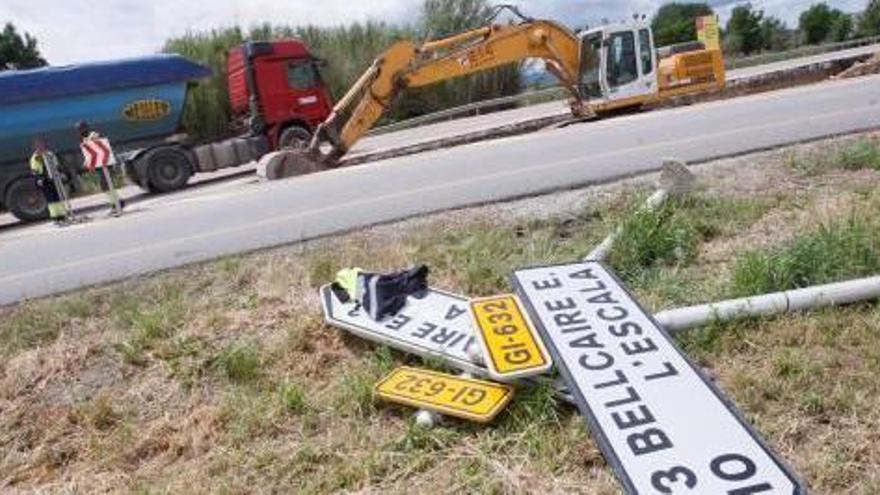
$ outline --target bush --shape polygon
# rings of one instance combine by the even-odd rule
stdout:
[[[696,225],[687,214],[675,214],[681,203],[672,199],[656,210],[651,210],[640,207],[632,211],[621,225],[620,234],[609,257],[609,262],[625,280],[630,280],[639,276],[644,270],[659,264],[673,264],[682,263],[692,260],[696,254],[699,237]]]

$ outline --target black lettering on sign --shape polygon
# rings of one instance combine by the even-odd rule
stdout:
[[[451,331],[445,327],[441,327],[435,335],[431,337],[431,341],[441,345],[445,345],[453,338],[459,333],[455,331]]]
[[[658,379],[667,378],[672,376],[676,376],[679,374],[676,368],[672,364],[668,362],[664,362],[664,371],[649,375],[645,376],[645,381],[650,381]]]
[[[641,401],[641,397],[633,387],[627,387],[624,389],[627,393],[627,396],[624,398],[612,401],[605,403],[605,408],[614,408]]]
[[[421,326],[416,329],[411,335],[418,338],[423,339],[427,338],[436,328],[437,330],[437,325],[429,322],[424,322]]]
[[[710,469],[713,474],[724,481],[737,482],[749,480],[757,474],[757,468],[754,462],[749,458],[740,454],[724,454],[713,459],[710,464]],[[768,483],[760,483],[754,485],[743,487],[728,491],[728,495],[750,495],[770,491],[774,488]]]
[[[569,347],[574,348],[587,348],[589,349],[604,348],[605,346],[597,340],[597,334],[594,332],[582,336],[569,342]]]
[[[599,371],[607,369],[614,365],[614,360],[612,356],[604,351],[600,351],[594,355],[600,358],[599,364],[592,364],[591,357],[589,354],[582,354],[579,359],[579,364],[584,368],[591,371]]]
[[[589,321],[585,318],[580,310],[569,313],[559,313],[554,315],[554,321],[557,326],[562,327],[566,327],[578,325],[586,325]]]
[[[571,298],[565,298],[564,300],[556,301],[545,301],[545,306],[548,311],[554,312],[568,310],[577,308],[577,303]]]
[[[619,306],[616,306],[609,309],[613,312],[609,315],[606,311],[607,308],[600,308],[597,312],[597,316],[601,319],[605,321],[619,321],[624,319],[628,317],[629,315],[628,311],[624,308]]]
[[[643,335],[643,330],[640,325],[632,322],[624,322],[618,328],[614,325],[609,325],[608,329],[610,334],[616,337],[626,337],[632,335]]]
[[[580,292],[585,293],[589,292],[593,292],[607,289],[607,285],[601,280],[597,280],[594,286],[590,287],[585,287],[580,289]]]
[[[588,302],[594,304],[616,304],[620,302],[612,297],[612,291],[608,291],[601,294],[591,297],[587,299]]]
[[[584,270],[578,271],[570,274],[569,277],[572,279],[578,279],[583,280],[590,279],[594,280],[599,278],[594,276],[591,268],[585,268]]]
[[[559,279],[554,276],[552,279],[543,281],[533,281],[532,283],[533,287],[537,290],[542,290],[553,289],[562,287],[562,283]]]
[[[628,356],[657,351],[658,348],[651,338],[646,338],[641,341],[634,341],[629,343],[625,342],[621,343],[621,348]]]
[[[451,341],[448,345],[448,347],[454,347],[460,343],[466,336],[465,334],[461,333],[459,333],[457,337]]]
[[[457,305],[452,305],[447,312],[445,318],[446,321],[450,321],[455,319],[467,313],[466,309],[458,307]]]
[[[412,318],[401,313],[399,313],[390,321],[385,326],[385,328],[396,331],[398,331],[408,324],[412,319]]]
[[[599,383],[593,386],[596,390],[610,387],[617,386],[629,383],[629,381],[625,374],[620,370],[615,370],[615,374],[618,379],[605,382]]]
[[[657,471],[652,474],[651,481],[653,488],[659,492],[665,494],[669,494],[673,493],[672,485],[683,483],[686,488],[691,489],[695,488],[697,484],[697,478],[694,472],[687,468],[681,466],[677,466],[665,471]]]
[[[619,429],[624,430],[640,426],[644,426],[656,422],[655,418],[648,408],[644,405],[640,405],[635,409],[626,410],[621,413],[617,412],[612,413],[612,418]]]
[[[639,456],[653,453],[674,447],[666,434],[661,430],[657,428],[650,428],[638,433],[630,434],[627,438],[627,443],[634,455]]]

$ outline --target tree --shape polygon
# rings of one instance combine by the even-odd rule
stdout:
[[[35,68],[47,65],[46,61],[41,55],[37,46],[37,40],[28,33],[24,33],[23,37],[19,34],[13,24],[7,23],[0,35],[0,71],[7,70],[28,69]]]
[[[733,8],[726,27],[726,39],[727,51],[748,55],[761,50],[764,46],[764,28],[771,29],[776,26],[764,23],[763,11],[754,9],[751,4],[747,3]]]
[[[715,14],[707,3],[688,3],[674,2],[663,5],[657,12],[652,21],[652,26],[657,46],[663,46],[697,40],[696,28],[696,17]]]
[[[801,14],[799,21],[799,30],[805,43],[810,44],[817,44],[830,41],[842,41],[850,37],[853,31],[853,22],[850,16],[838,9],[833,9],[824,2],[813,5]]]
[[[871,0],[863,13],[859,18],[858,33],[861,36],[875,36],[880,35],[880,0]]]
[[[774,17],[765,17],[761,24],[761,46],[763,50],[770,51],[780,51],[789,49],[793,46],[795,41],[793,32],[788,28],[782,20]]]
[[[477,101],[515,94],[521,90],[522,80],[520,62],[483,72],[479,72],[463,78],[446,81],[424,88],[405,91],[395,106],[394,118],[406,118],[442,109],[458,106]],[[492,11],[490,0],[424,0],[419,23],[420,39],[439,39],[484,26]]]

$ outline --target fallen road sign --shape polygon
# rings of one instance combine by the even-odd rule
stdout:
[[[402,367],[395,370],[376,385],[375,390],[376,395],[384,400],[433,411],[446,415],[488,424],[510,401],[515,391],[511,386],[468,378],[464,378],[437,372],[406,367]]]
[[[328,285],[321,288],[321,293],[325,319],[328,324],[341,327],[360,337],[429,359],[441,359],[457,369],[481,375],[486,374],[486,368],[479,361],[480,351],[475,339],[473,325],[466,298],[433,289],[422,299],[408,297],[407,304],[397,315],[388,317],[379,323],[372,319],[354,303],[342,303]]]
[[[806,493],[805,487],[744,419],[734,406],[679,349],[664,329],[644,311],[614,274],[597,262],[578,263],[516,270],[512,277],[517,293],[540,332],[602,451],[628,493],[706,493],[721,494]]]
[[[537,335],[514,294],[471,300],[470,307],[476,328],[477,339],[483,351],[490,376],[497,380],[506,380],[544,374],[552,368],[552,362],[541,338]]]
[[[473,320],[470,314],[468,298],[431,288],[423,299],[408,297],[407,304],[396,316],[387,318],[381,322],[374,321],[353,302],[342,303],[327,284],[319,290],[326,323],[345,330],[361,338],[382,344],[398,350],[428,359],[436,359],[455,369],[479,376],[488,376],[488,370],[476,337]],[[569,403],[575,402],[561,379],[557,378],[552,382],[558,397]],[[534,385],[538,383],[538,377],[524,380],[525,384]]]

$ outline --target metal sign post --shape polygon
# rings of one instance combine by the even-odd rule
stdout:
[[[721,494],[806,493],[805,487],[720,391],[680,350],[667,333],[636,301],[615,275],[598,262],[588,262],[516,270],[512,277],[517,292],[539,330],[602,452],[628,493],[714,493]]]
[[[109,189],[112,192],[113,202],[114,213],[121,214],[122,210],[121,200],[112,177],[109,171],[109,167],[118,163],[118,162],[108,139],[104,138],[98,138],[85,141],[80,145],[84,158],[86,168],[90,170],[101,168],[102,175]]]
[[[59,197],[64,205],[68,219],[72,222],[78,222],[78,217],[73,208],[66,188],[60,174],[60,168],[57,157],[52,152],[48,152],[43,155],[44,161]]]

